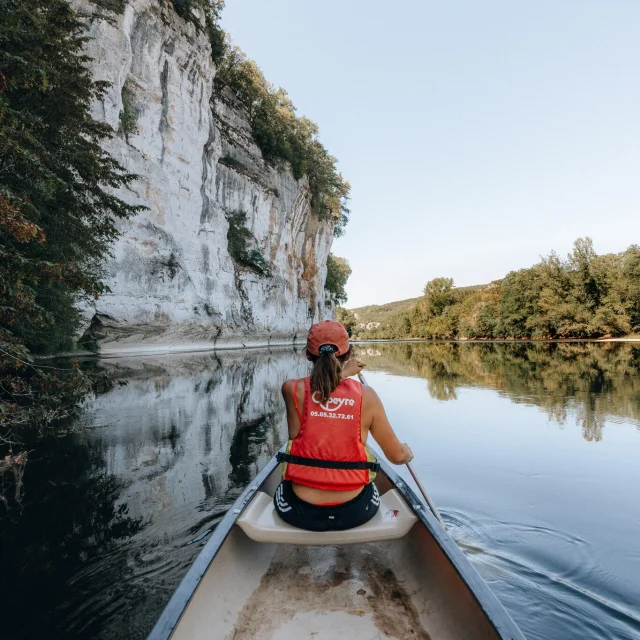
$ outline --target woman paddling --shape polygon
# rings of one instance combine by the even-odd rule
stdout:
[[[283,384],[282,393],[286,404],[289,438],[286,453],[278,455],[285,464],[282,482],[275,493],[274,501],[277,512],[284,521],[296,527],[312,531],[343,530],[358,526],[370,520],[378,510],[380,498],[373,481],[379,465],[366,445],[367,437],[371,434],[390,462],[403,465],[413,459],[411,448],[399,441],[388,420],[380,399],[373,389],[349,378],[359,372],[364,365],[350,358],[351,353],[348,334],[344,325],[335,321],[323,321],[312,326],[307,337],[307,358],[313,362],[312,375],[302,380],[288,380]]]

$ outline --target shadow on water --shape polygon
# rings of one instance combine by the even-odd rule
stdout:
[[[22,512],[0,513],[3,576],[0,600],[4,638],[144,638],[195,556],[238,494],[282,444],[285,437],[284,411],[278,389],[287,377],[306,374],[308,364],[293,351],[275,350],[109,360],[100,363],[117,382],[114,389],[92,401],[79,422],[80,432],[59,440],[42,443],[30,457]]]
[[[120,574],[125,581],[131,572],[126,556],[117,554],[117,549],[143,529],[142,518],[129,516],[127,504],[118,502],[119,484],[115,476],[104,473],[105,461],[99,449],[67,438],[40,446],[32,457],[25,479],[25,502],[21,512],[14,511],[4,514],[0,528],[2,556],[1,602],[7,613],[2,616],[3,634],[18,638],[38,638],[51,637],[52,629],[61,627],[69,609],[82,608],[82,594],[65,586],[73,582],[80,567],[99,563],[101,558],[113,555],[112,574]],[[68,602],[61,601],[61,589]]]

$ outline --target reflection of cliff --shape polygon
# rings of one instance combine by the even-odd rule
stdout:
[[[546,411],[549,417],[560,424],[564,424],[570,416],[581,426],[586,440],[600,440],[605,419],[629,418],[640,423],[640,346],[621,343],[502,343],[478,344],[438,343],[405,343],[401,344],[376,344],[374,349],[360,347],[359,356],[373,368],[403,375],[416,375],[427,379],[431,396],[439,400],[456,399],[456,388],[463,386],[479,386],[494,389],[508,396],[512,401],[536,405]]]
[[[288,376],[305,375],[308,363],[293,351],[279,349],[272,352],[260,350],[109,360],[102,365],[118,382],[114,390],[93,402],[83,421],[109,427],[100,431],[100,444],[106,448],[107,471],[122,478],[128,486],[121,496],[134,515],[160,517],[167,506],[198,504],[200,510],[220,512],[286,439],[284,409],[279,391],[282,383]]]
[[[293,350],[278,349],[182,355],[86,362],[87,366],[105,368],[116,382],[114,389],[90,402],[80,422],[88,428],[59,441],[43,443],[44,454],[33,455],[33,467],[26,477],[24,514],[14,524],[0,520],[0,548],[13,554],[2,559],[7,575],[20,577],[1,584],[0,602],[11,604],[16,618],[3,622],[6,637],[83,639],[145,637],[208,536],[242,489],[286,439],[285,416],[279,388],[287,377],[306,375],[309,363]]]
[[[104,461],[102,473],[116,481],[119,489],[115,506],[141,527],[109,556],[77,566],[72,588],[64,597],[59,627],[67,638],[145,637],[204,542],[241,490],[284,442],[286,435],[284,408],[280,394],[281,383],[288,377],[306,375],[309,363],[293,350],[276,349],[109,360],[98,363],[116,380],[115,389],[91,402],[81,422],[92,428],[84,437]],[[91,630],[79,628],[91,619]]]

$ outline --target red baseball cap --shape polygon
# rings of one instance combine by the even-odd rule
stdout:
[[[345,325],[340,322],[331,320],[327,320],[314,324],[309,331],[307,341],[307,350],[313,355],[320,356],[320,347],[327,344],[336,346],[338,350],[335,355],[340,356],[344,355],[350,350],[349,341],[349,336],[347,331]]]

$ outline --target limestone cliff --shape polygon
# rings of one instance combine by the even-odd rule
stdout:
[[[109,13],[89,1],[74,0],[75,7],[90,16],[88,52],[95,78],[112,84],[103,100],[94,106],[94,115],[121,132],[108,145],[108,151],[139,179],[119,195],[126,200],[149,208],[122,225],[122,235],[106,265],[106,283],[110,289],[87,313],[90,333],[100,341],[103,353],[164,348],[189,349],[227,345],[289,343],[304,333],[309,324],[334,313],[325,300],[326,260],[334,237],[331,223],[319,221],[311,209],[307,180],[296,180],[286,165],[276,166],[266,163],[254,141],[247,116],[229,89],[218,95],[212,90],[215,71],[206,34],[176,14],[171,4],[154,0],[128,0],[123,14]],[[234,262],[228,251],[228,216],[241,212],[246,215],[246,226],[251,232],[255,247],[269,263],[268,276]],[[124,112],[133,123],[133,133],[122,132],[121,116]]]

